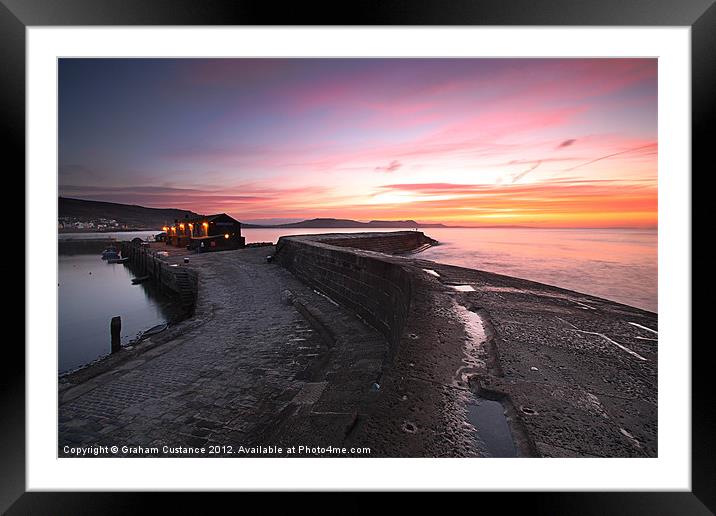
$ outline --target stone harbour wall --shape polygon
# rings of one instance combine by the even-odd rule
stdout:
[[[396,350],[409,314],[413,288],[413,277],[400,263],[394,263],[375,251],[379,249],[385,253],[405,252],[433,241],[420,232],[403,231],[390,233],[371,233],[295,236],[281,237],[277,244],[275,260],[295,274],[298,278],[352,311],[383,334],[390,343],[392,354]]]
[[[423,246],[435,243],[435,241],[425,236],[422,232],[414,231],[401,231],[393,233],[376,233],[356,234],[359,236],[334,235],[330,235],[323,241],[334,246],[373,251],[389,254],[399,254],[408,253],[417,249]]]
[[[58,239],[58,253],[64,255],[87,254],[99,254],[108,247],[113,246],[117,246],[117,241],[111,238],[77,239],[69,239]]]
[[[149,276],[163,287],[178,297],[182,307],[185,311],[192,313],[196,303],[198,288],[198,276],[196,271],[185,267],[171,265],[157,253],[149,248],[129,242],[121,242],[121,257],[128,257],[131,264],[140,274]]]

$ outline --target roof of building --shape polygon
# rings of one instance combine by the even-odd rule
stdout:
[[[219,217],[227,217],[232,219],[234,218],[230,216],[225,213],[218,213],[220,214],[207,215],[204,217],[203,218],[210,221]]]
[[[232,217],[225,213],[219,213],[217,214],[207,215],[199,217],[180,219],[178,223],[199,223],[207,221],[211,222],[218,218],[227,218],[239,224],[241,223]]]

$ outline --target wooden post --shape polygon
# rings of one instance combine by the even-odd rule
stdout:
[[[111,319],[110,327],[111,335],[111,353],[115,353],[121,349],[120,335],[121,327],[121,316],[116,316]]]

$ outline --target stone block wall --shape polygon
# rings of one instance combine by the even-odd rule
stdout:
[[[332,238],[321,240],[335,246],[366,250],[380,252],[387,254],[399,254],[411,251],[427,243],[434,243],[433,240],[425,236],[422,232],[414,231],[402,231],[391,233],[371,233],[361,234],[357,237],[349,235],[336,236]]]
[[[130,258],[130,262],[144,274],[149,275],[163,287],[178,297],[184,309],[189,312],[193,312],[198,292],[198,277],[196,271],[183,267],[172,266],[164,260],[151,249],[135,245],[130,242],[121,242],[121,256]]]
[[[71,255],[78,254],[99,254],[108,247],[112,246],[117,247],[118,241],[108,238],[98,238],[96,239],[58,239],[58,253],[61,254]]]
[[[383,334],[391,344],[391,349],[394,355],[410,313],[414,279],[409,270],[394,259],[371,252],[365,252],[366,248],[388,252],[410,250],[423,245],[428,238],[420,232],[397,232],[384,234],[330,235],[328,239],[323,235],[282,237],[278,240],[275,260],[295,274],[300,279],[349,309]]]

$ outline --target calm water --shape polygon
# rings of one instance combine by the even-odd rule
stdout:
[[[124,241],[132,240],[134,238],[138,237],[144,240],[148,239],[153,240],[153,236],[161,232],[160,230],[154,230],[152,231],[135,231],[113,232],[95,232],[73,233],[58,233],[58,239],[62,240],[102,239]]]
[[[655,312],[657,311],[657,230],[554,229],[486,228],[426,228],[421,231],[442,243],[420,254],[421,258],[443,263],[484,270],[537,281],[601,297]],[[242,229],[247,242],[276,241],[280,235],[336,232],[363,232],[363,229]]]
[[[158,324],[169,321],[177,315],[170,299],[158,291],[157,287],[149,283],[134,285],[130,281],[135,276],[128,267],[122,264],[109,264],[102,260],[99,254],[60,255],[58,262],[58,295],[59,325],[58,332],[59,350],[58,372],[62,373],[90,362],[110,352],[110,321],[113,316],[122,316],[121,343],[126,344],[140,332]]]

